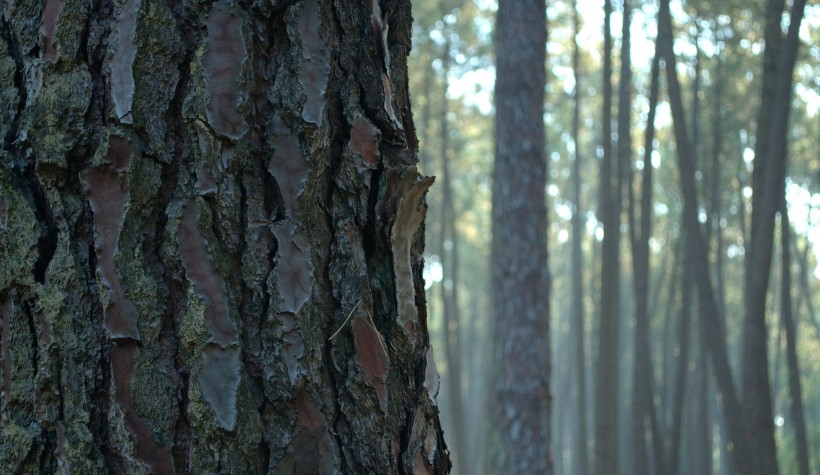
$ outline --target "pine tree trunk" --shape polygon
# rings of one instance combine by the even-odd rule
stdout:
[[[605,16],[604,23],[603,109],[601,117],[603,130],[602,139],[603,157],[601,163],[599,179],[601,192],[600,197],[600,213],[604,231],[601,254],[601,277],[596,369],[595,374],[595,458],[594,473],[600,475],[617,473],[618,455],[619,368],[618,363],[620,331],[620,271],[619,267],[620,231],[620,196],[617,161],[613,159],[612,146],[612,38],[610,25],[612,9],[611,0],[605,0],[604,5]]]
[[[447,473],[449,464],[435,405],[437,378],[429,350],[420,256],[423,246],[424,196],[433,179],[419,177],[415,167],[417,146],[409,108],[406,59],[410,46],[410,1],[352,3],[318,0],[254,3],[129,0],[114,3],[6,0],[0,30],[0,79],[0,138],[0,314],[2,326],[0,473]]]
[[[588,447],[587,414],[586,355],[585,314],[583,300],[583,265],[582,244],[584,229],[582,222],[581,191],[583,181],[581,176],[580,109],[581,105],[580,86],[581,79],[580,62],[580,50],[577,39],[580,29],[580,21],[577,2],[573,2],[573,73],[575,82],[573,102],[572,135],[574,149],[573,168],[573,209],[571,221],[572,233],[572,314],[570,323],[575,349],[575,375],[576,419],[572,431],[576,436],[573,454],[574,465],[573,472],[579,475],[588,475]]]
[[[492,201],[492,248],[495,321],[495,360],[497,365],[494,389],[494,418],[498,439],[496,446],[494,474],[551,473],[550,450],[550,352],[548,336],[549,310],[549,278],[547,264],[547,218],[545,188],[547,178],[543,116],[545,80],[546,9],[544,0],[500,0],[498,7],[496,38],[497,71],[495,95],[496,119],[496,143]]]

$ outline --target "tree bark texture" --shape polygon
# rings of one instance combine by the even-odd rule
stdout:
[[[495,356],[497,367],[494,414],[499,442],[495,473],[550,473],[549,446],[549,415],[550,393],[549,387],[548,296],[549,282],[546,239],[547,219],[545,192],[546,176],[545,137],[543,123],[545,72],[546,16],[544,0],[500,0],[498,8],[496,34],[497,73],[495,95],[496,119],[496,154],[493,180],[492,243],[494,302],[496,320],[495,331]]]
[[[248,2],[5,0],[0,25],[0,318],[2,331],[0,469],[2,473],[447,473],[449,463],[435,404],[438,380],[430,355],[422,277],[424,194],[433,181],[416,173],[417,145],[408,100],[406,59],[410,46],[410,1],[338,2],[323,0]]]

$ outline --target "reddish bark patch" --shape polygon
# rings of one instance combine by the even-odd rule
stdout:
[[[140,461],[154,473],[161,474],[174,474],[173,458],[165,448],[158,444],[152,432],[140,418],[133,407],[130,390],[137,350],[136,342],[132,340],[121,340],[115,343],[111,349],[111,361],[115,386],[115,398],[120,408],[123,412],[126,428],[134,438],[135,454]]]
[[[207,109],[208,121],[216,132],[232,139],[238,139],[249,129],[245,119],[239,112],[238,107],[243,97],[238,86],[243,65],[247,55],[242,29],[242,19],[228,2],[217,2],[213,7],[206,21],[208,35],[203,62],[203,66],[209,98]]]
[[[300,14],[299,23],[299,30],[302,46],[302,52],[303,60],[300,65],[298,77],[306,97],[302,112],[302,119],[321,127],[325,102],[326,91],[330,69],[330,58],[329,51],[324,46],[320,33],[321,26],[317,0],[306,0]]]
[[[426,459],[423,454],[421,448],[416,452],[415,463],[413,473],[415,475],[433,475],[432,466],[428,464]]]
[[[381,335],[368,319],[361,316],[356,316],[352,323],[356,353],[356,362],[362,370],[370,386],[374,388],[378,396],[381,409],[387,411],[387,395],[385,389],[385,381],[389,366],[388,356]]]
[[[379,131],[368,119],[362,116],[356,116],[351,131],[351,137],[349,143],[351,150],[359,155],[370,168],[376,168],[380,159],[379,142],[378,144]]]
[[[280,296],[280,310],[296,314],[311,296],[314,280],[313,273],[314,269],[311,257],[311,246],[305,235],[297,230],[295,224],[289,222],[283,224],[273,225],[272,230],[278,243],[278,255],[275,270]]]
[[[2,323],[2,347],[3,369],[3,377],[2,386],[5,397],[5,404],[7,407],[11,400],[12,363],[10,350],[11,346],[11,333],[12,303],[11,298],[7,295],[3,295],[0,299],[0,319]]]
[[[330,474],[337,473],[336,466],[333,440],[328,433],[326,419],[319,409],[305,392],[301,392],[297,399],[295,408],[297,415],[293,439],[288,451],[293,456],[293,464],[298,473]]]
[[[299,196],[303,193],[306,184],[308,172],[306,161],[297,135],[289,134],[274,135],[272,140],[274,149],[274,154],[268,165],[268,173],[275,178],[286,207],[287,214],[292,215],[296,210]]]
[[[237,422],[237,392],[241,377],[241,367],[239,357],[239,349],[235,347],[224,349],[214,345],[210,345],[203,350],[204,356],[203,368],[198,379],[203,398],[208,403],[215,415],[217,424],[224,429],[230,431],[234,430]]]
[[[109,137],[108,151],[106,155],[106,158],[113,170],[119,172],[126,172],[130,167],[131,161],[133,157],[133,152],[130,141],[122,137],[115,135]]]
[[[56,50],[54,46],[53,36],[56,28],[57,20],[63,8],[64,0],[46,0],[43,9],[41,21],[40,32],[43,44],[43,56],[46,61],[53,62],[56,60]]]
[[[133,122],[131,111],[135,87],[132,68],[136,53],[134,42],[136,34],[136,24],[140,0],[126,0],[121,9],[117,14],[116,27],[118,38],[109,62],[110,72],[110,83],[111,93],[116,115],[120,122],[129,124]]]
[[[229,317],[225,284],[222,278],[214,269],[209,252],[198,228],[199,208],[197,202],[188,199],[182,206],[182,216],[177,239],[181,260],[187,277],[193,286],[198,295],[205,304],[204,318],[214,342],[225,348],[238,343],[237,331],[234,324]]]
[[[119,238],[124,222],[130,198],[128,182],[116,173],[110,166],[99,166],[82,171],[81,177],[91,207],[94,214],[94,223],[96,234],[95,248],[98,261],[97,273],[101,281],[111,292],[111,302],[105,310],[107,329],[112,338],[129,338],[140,340],[136,324],[138,313],[131,301],[126,297],[115,267],[115,256],[117,252]],[[130,144],[118,143],[118,148],[109,149],[107,156],[112,165],[116,164],[127,169],[130,164],[131,151]]]

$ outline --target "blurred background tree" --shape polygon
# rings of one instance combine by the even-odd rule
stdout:
[[[731,461],[735,453],[754,469],[774,473],[762,458],[775,461],[779,473],[812,473],[820,468],[820,317],[818,313],[820,236],[820,6],[802,2],[673,0],[669,5],[669,49],[656,55],[660,2],[630,1],[631,14],[625,16],[623,0],[611,4],[612,64],[605,73],[604,0],[549,1],[544,120],[548,174],[550,309],[552,401],[552,439],[531,444],[551,443],[554,474],[592,473],[596,458],[596,423],[611,412],[616,459],[603,473],[740,473]],[[490,262],[495,62],[492,52],[497,4],[491,0],[414,2],[414,44],[410,60],[411,93],[419,132],[423,172],[440,178],[427,197],[433,211],[428,222],[425,277],[430,293],[430,329],[443,380],[439,403],[455,473],[490,473],[493,438],[491,383],[494,321]],[[615,250],[617,281],[602,278],[603,243],[606,206],[621,209]],[[754,428],[743,421],[740,429],[754,431],[750,441],[740,439],[728,418],[733,411],[741,416],[761,407],[770,407]],[[764,161],[785,165],[768,192],[753,175],[765,176]],[[783,60],[791,32],[795,54],[792,75]],[[779,126],[784,138],[779,151],[767,144]],[[611,109],[604,107],[606,82],[614,88]],[[689,224],[685,224],[686,186],[692,191]],[[615,344],[603,361],[597,360],[602,342]],[[769,264],[756,249],[771,239]],[[749,296],[765,297],[762,308],[749,309]],[[763,217],[756,217],[768,205],[766,232],[757,237]],[[769,384],[769,401],[756,399],[762,384]],[[604,200],[603,182],[621,196]],[[750,268],[768,281],[751,284]],[[611,409],[595,409],[596,393]],[[693,249],[684,242],[698,234],[700,243]],[[765,431],[770,431],[772,452],[767,455]],[[601,167],[612,146],[610,170]],[[618,317],[601,327],[603,313]],[[596,378],[594,367],[610,366]],[[659,92],[653,102],[653,77]],[[682,147],[690,154],[681,164]]]

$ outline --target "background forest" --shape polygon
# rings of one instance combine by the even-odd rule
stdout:
[[[604,60],[604,0],[548,1],[547,83],[544,122],[547,138],[549,222],[550,312],[553,473],[582,474],[592,470],[596,440],[596,354],[611,354],[617,419],[615,459],[619,473],[642,473],[635,464],[647,459],[654,472],[733,474],[728,455],[734,448],[724,394],[728,387],[751,388],[744,373],[744,354],[756,349],[748,317],[758,259],[748,260],[753,227],[753,174],[764,133],[783,124],[774,108],[762,107],[767,9],[778,1],[672,1],[670,5],[680,104],[693,164],[697,219],[703,252],[707,252],[716,313],[709,318],[700,284],[710,279],[695,264],[687,239],[678,145],[667,74],[656,74],[657,108],[651,107],[653,68],[664,70],[666,61],[654,61],[659,12],[657,2],[632,1],[625,16],[623,1],[612,2],[609,22],[612,35],[611,64]],[[489,473],[493,317],[490,259],[494,113],[493,104],[495,3],[489,0],[463,1],[414,1],[414,33],[410,64],[411,92],[421,151],[421,173],[438,177],[428,196],[426,267],[431,336],[443,382],[438,403],[456,474]],[[786,136],[785,213],[778,213],[772,233],[773,250],[765,303],[762,360],[768,369],[774,437],[780,474],[820,472],[820,104],[820,5],[808,4],[800,28]],[[602,185],[619,190],[621,208],[614,216],[621,236],[614,262],[602,273],[603,197]],[[793,2],[780,2],[781,24],[767,30],[785,42]],[[709,346],[723,341],[728,367],[715,369]],[[613,172],[602,182],[601,166],[605,147],[618,155]],[[601,309],[601,287],[617,289],[616,309]],[[612,110],[605,115],[605,88],[611,87]],[[601,332],[602,312],[612,325]],[[782,212],[780,193],[770,200]],[[611,140],[604,148],[603,137],[608,129]],[[630,140],[617,140],[626,128]],[[653,118],[654,138],[646,129]]]

